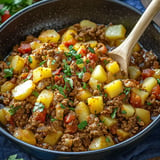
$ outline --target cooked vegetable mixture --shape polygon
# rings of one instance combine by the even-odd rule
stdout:
[[[36,146],[52,150],[80,152],[81,151],[95,150],[111,146],[127,139],[144,129],[160,112],[160,67],[156,56],[150,51],[146,51],[137,43],[133,51],[128,71],[129,75],[128,79],[124,78],[123,72],[117,62],[110,58],[109,51],[119,45],[126,38],[126,28],[121,24],[116,25],[110,24],[106,25],[98,25],[88,20],[83,20],[79,23],[58,32],[52,29],[41,32],[38,38],[29,35],[26,40],[15,46],[6,61],[0,61],[0,100],[1,104],[0,113],[0,122],[12,135],[21,140]]]

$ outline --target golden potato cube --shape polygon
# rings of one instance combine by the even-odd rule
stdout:
[[[107,93],[111,99],[112,98],[113,98],[117,96],[121,93],[123,92],[123,85],[121,81],[119,80],[115,80],[113,81],[108,84],[104,86],[104,90],[106,94]]]
[[[29,65],[31,69],[34,69],[39,66],[39,62],[40,64],[39,59],[38,61],[34,55],[30,55],[30,56],[32,60],[32,61]]]
[[[125,115],[124,116],[128,118],[129,117],[133,116],[135,112],[135,110],[133,106],[129,104],[122,104],[121,109],[121,113]]]
[[[118,39],[115,41],[113,41],[113,44],[115,42],[115,46],[118,47],[125,39],[126,38],[122,39]]]
[[[84,44],[89,44],[91,48],[95,48],[97,46],[98,42],[94,40],[90,41],[88,41]]]
[[[132,92],[133,92],[139,96],[141,97],[141,104],[144,105],[145,101],[149,95],[149,93],[145,91],[141,90],[137,88],[132,88]]]
[[[111,72],[107,72],[107,83],[112,82],[114,80],[116,80],[115,74],[114,76]]]
[[[84,27],[89,27],[96,28],[98,26],[93,22],[92,22],[89,20],[83,20],[80,22],[80,26],[83,28]]]
[[[9,91],[15,87],[15,84],[11,83],[13,82],[7,81],[2,85],[1,86],[1,92],[4,93]]]
[[[107,74],[104,69],[101,65],[97,65],[93,71],[91,77],[92,77],[100,82],[104,82],[107,81]]]
[[[156,78],[160,79],[160,69],[154,69],[155,72],[153,76]]]
[[[97,89],[97,85],[101,86],[102,84],[97,81],[99,80],[97,80],[92,77],[91,77],[89,81],[89,83],[90,87],[94,90]]]
[[[70,52],[69,51],[69,50],[63,43],[58,46],[58,51]]]
[[[68,29],[62,36],[62,42],[64,42],[74,39],[74,36],[78,34],[77,33],[76,31],[72,29]]]
[[[102,111],[103,111],[104,104],[103,103],[103,97],[101,96],[94,96],[89,98],[88,99],[88,105],[91,113],[93,114],[97,114],[101,112]]]
[[[47,61],[47,65],[49,69],[50,67],[52,70],[56,70],[58,66],[58,64],[55,59],[54,59],[50,57],[49,57]]]
[[[19,100],[23,100],[29,96],[30,96],[32,92],[35,88],[35,85],[32,80],[27,80],[27,81],[21,84],[20,84],[13,89],[12,92],[12,96],[13,94],[14,99]]]
[[[125,37],[126,30],[125,27],[121,24],[117,25],[114,25],[107,27],[105,34],[105,35],[108,40],[111,40],[124,39]]]
[[[24,67],[25,62],[24,58],[21,57],[17,55],[15,57],[14,55],[11,61],[10,67],[13,68],[14,72],[16,73],[20,73]]]
[[[88,98],[92,96],[92,95],[89,91],[89,90],[84,89],[80,89],[79,91],[78,89],[78,94],[76,96],[78,100],[83,101],[87,100]]]
[[[52,73],[51,68],[39,67],[33,70],[33,82],[36,83],[43,79],[47,78],[52,77]]]
[[[112,61],[114,62],[111,62],[106,65],[106,69],[113,74],[114,74],[120,71],[120,68],[117,62],[116,61]]]
[[[61,120],[63,120],[64,114],[64,109],[66,108],[61,107],[60,103],[59,102],[56,106],[56,119]]]
[[[130,78],[132,79],[136,79],[141,75],[141,71],[140,71],[139,67],[135,66],[129,66],[128,69],[128,73]]]
[[[81,46],[83,43],[79,42],[77,43],[73,46],[73,50],[74,48],[77,52],[78,50]]]
[[[60,35],[54,30],[47,30],[42,32],[41,32],[40,36],[37,38],[42,42],[52,42],[57,43],[59,41],[60,37]]]
[[[111,136],[109,135],[105,137],[106,139],[107,147],[111,146],[115,144]]]
[[[115,119],[110,118],[112,117],[102,115],[101,114],[100,119],[104,124],[105,125],[109,128],[116,124],[117,124],[117,120]]]
[[[147,92],[151,93],[152,89],[157,85],[157,80],[153,77],[149,77],[145,79],[142,84],[142,89],[145,89]]]
[[[0,109],[0,124],[1,122],[4,126],[7,122],[7,121],[5,117],[5,110],[4,109]]]
[[[32,131],[26,129],[22,129],[18,128],[19,129],[16,129],[14,133],[14,137],[16,137],[16,138],[21,140],[27,143],[34,145],[36,144],[36,140]]]
[[[87,121],[87,119],[90,114],[88,106],[83,102],[79,102],[76,106],[75,110],[77,117],[78,115],[79,122],[86,121]]]
[[[34,41],[30,43],[32,51],[33,50],[40,48],[43,44],[37,41]]]
[[[135,113],[137,117],[137,118],[140,122],[141,120],[146,124],[144,125],[148,125],[151,121],[151,118],[150,111],[147,110],[142,108],[135,108]]]
[[[37,99],[37,102],[44,104],[46,108],[49,108],[51,103],[53,99],[53,92],[49,90],[43,89],[45,90],[42,90]]]
[[[63,132],[61,131],[56,131],[58,132],[49,133],[44,139],[44,143],[48,143],[48,144],[53,146],[57,144],[58,140],[60,139],[63,134]]]
[[[108,147],[108,143],[106,141],[106,137],[104,136],[99,136],[101,137],[94,138],[89,146],[89,150],[96,150]]]
[[[140,45],[137,43],[136,44],[133,49],[133,52],[139,52],[141,49]]]
[[[117,129],[117,135],[123,139],[123,140],[129,137],[130,133],[129,135],[129,132],[127,132],[121,129]]]

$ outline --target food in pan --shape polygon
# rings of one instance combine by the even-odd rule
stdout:
[[[98,25],[88,20],[83,20],[79,23],[69,27],[58,32],[53,29],[42,31],[38,37],[27,36],[26,40],[13,47],[11,54],[7,57],[5,61],[1,61],[0,66],[1,70],[0,75],[0,100],[1,104],[0,113],[0,123],[15,137],[23,141],[36,146],[52,150],[77,152],[100,149],[114,145],[123,141],[133,136],[142,130],[153,121],[154,117],[160,113],[160,67],[155,54],[151,51],[146,51],[142,46],[137,43],[133,50],[132,56],[128,70],[129,74],[128,78],[124,78],[124,74],[117,62],[109,56],[109,51],[119,45],[126,38],[126,28],[121,24]]]

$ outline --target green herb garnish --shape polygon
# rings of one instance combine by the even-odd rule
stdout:
[[[82,79],[84,72],[82,71],[75,74],[79,77],[78,78]]]
[[[9,68],[11,69],[4,69],[5,76],[3,77],[6,78],[11,78],[13,75],[13,68]]]
[[[127,96],[130,92],[131,91],[131,87],[124,87],[124,89],[123,93]]]
[[[33,91],[32,94],[33,95],[36,97],[40,96],[38,95],[40,94],[36,91]]]
[[[86,89],[87,87],[87,83],[83,82],[81,83],[83,83],[83,87],[81,88]]]
[[[127,112],[124,110],[121,111],[122,114],[126,114]]]
[[[141,122],[141,120],[139,116],[135,117],[137,118],[138,122]]]
[[[18,106],[14,107],[13,105],[9,107],[11,107],[9,110],[10,115],[14,115],[17,111],[20,107],[21,109],[21,106]]]
[[[104,96],[107,97],[108,97],[107,93],[105,93]]]
[[[60,102],[60,107],[63,109],[67,108],[61,103]]]
[[[116,116],[116,115],[118,108],[114,108],[113,112],[111,113],[111,117],[113,120]]]
[[[83,129],[88,125],[87,121],[82,121],[79,125],[78,123],[78,128],[82,130]]]
[[[23,158],[19,158],[17,159],[17,154],[9,156],[10,157],[6,160],[24,160]]]
[[[54,65],[56,61],[57,60],[52,60],[51,65]]]
[[[84,63],[82,58],[76,60],[76,64],[83,64]]]
[[[38,65],[42,66],[45,62],[46,63],[47,60],[45,60],[39,63],[41,64]]]
[[[157,78],[157,82],[160,86],[160,79]]]
[[[103,61],[106,66],[110,61],[105,60]]]
[[[65,77],[64,76],[64,80],[66,83],[67,81],[73,90],[73,80],[71,78]]]
[[[53,122],[59,119],[53,118],[52,117],[50,118],[51,122]]]
[[[88,47],[88,48],[91,53],[95,53],[94,49],[90,47]]]
[[[33,61],[31,56],[30,57],[29,55],[28,60],[31,64],[32,62]]]
[[[52,89],[58,89],[58,90],[60,93],[61,94],[66,98],[66,95],[64,93],[64,88],[61,86],[56,85],[52,86]]]
[[[152,105],[152,103],[151,102],[147,102],[147,105]]]
[[[42,103],[36,102],[34,108],[33,107],[33,112],[40,111],[38,112],[43,112],[43,111],[45,107]]]
[[[87,64],[91,62],[90,61],[88,58],[86,61]]]
[[[100,91],[101,90],[101,86],[99,85],[97,85],[97,89]]]
[[[109,137],[106,137],[106,142],[109,142],[107,143],[111,142]]]
[[[89,67],[91,68],[89,68],[90,72],[93,72],[93,68]]]
[[[71,107],[69,107],[70,110],[75,111],[75,108]]]
[[[63,60],[64,66],[64,70],[62,71],[66,74],[64,75],[71,76],[71,74],[72,76],[70,67],[67,63],[66,60]]]

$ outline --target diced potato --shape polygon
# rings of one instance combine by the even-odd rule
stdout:
[[[107,72],[107,83],[112,82],[114,80],[116,80],[115,74],[114,76],[111,72]]]
[[[135,113],[138,119],[141,120],[146,124],[144,125],[148,125],[151,121],[151,116],[149,111],[145,109],[141,108],[135,108],[136,113],[135,111]]]
[[[133,52],[139,52],[141,49],[140,45],[137,43],[136,44],[133,49]]]
[[[108,40],[111,40],[124,39],[125,37],[126,30],[125,27],[121,24],[117,25],[114,25],[107,27],[105,34],[105,35]]]
[[[14,56],[8,56],[7,59],[8,62],[11,62],[13,57]]]
[[[132,92],[133,92],[139,96],[141,97],[141,104],[144,105],[145,101],[149,95],[149,93],[145,91],[141,90],[137,88],[132,88]]]
[[[133,116],[135,112],[135,110],[133,106],[129,104],[123,104],[121,107],[121,113],[125,115],[124,116],[128,118],[129,117]]]
[[[108,143],[106,141],[106,137],[104,136],[99,136],[101,137],[94,138],[89,146],[89,150],[96,150],[108,147]]]
[[[1,122],[4,126],[7,122],[7,121],[5,117],[5,110],[4,109],[0,109],[0,124]]]
[[[154,69],[155,72],[153,76],[156,78],[160,79],[160,69]]]
[[[42,45],[43,44],[37,41],[34,41],[30,43],[32,50],[33,50],[40,48]]]
[[[127,132],[121,129],[117,129],[117,135],[123,139],[123,140],[129,137],[130,133],[129,135],[129,132]]]
[[[77,35],[77,32],[76,31],[72,29],[68,29],[63,35],[62,38],[62,42],[64,42],[74,39],[74,36],[72,35]]]
[[[14,99],[19,100],[23,100],[29,96],[30,96],[32,92],[35,88],[35,85],[32,80],[27,80],[27,81],[21,84],[20,84],[13,89],[12,92],[12,96],[13,94]]]
[[[124,38],[122,39],[117,39],[115,42],[115,46],[117,47],[126,39]],[[113,40],[113,42],[114,42],[114,41]]]
[[[93,114],[97,114],[101,112],[102,111],[103,111],[104,104],[103,103],[103,97],[101,96],[94,96],[89,98],[88,99],[88,105],[91,113]]]
[[[92,96],[92,95],[88,90],[84,89],[80,89],[79,91],[78,89],[78,94],[76,96],[78,100],[84,101],[88,99],[88,98]]]
[[[50,57],[49,57],[47,61],[47,65],[49,69],[50,67],[52,70],[56,70],[58,66],[58,64],[55,59],[54,59]]]
[[[110,118],[112,117],[102,115],[101,114],[100,119],[104,124],[105,125],[109,128],[116,124],[117,124],[117,120],[115,119]]]
[[[42,32],[41,32],[40,36],[37,38],[42,42],[52,42],[57,43],[59,41],[60,37],[60,35],[54,30],[47,30]]]
[[[100,82],[105,82],[107,79],[107,74],[104,69],[101,65],[97,65],[93,71],[91,77],[92,77]]]
[[[83,20],[80,22],[80,26],[83,28],[84,27],[91,27],[96,28],[97,25],[95,23],[88,20]]]
[[[58,46],[58,51],[70,52],[69,51],[69,50],[63,43]]]
[[[52,77],[52,73],[51,68],[39,67],[33,70],[33,82],[36,83],[43,79],[47,78]]]
[[[118,63],[116,61],[112,61],[114,62],[111,62],[106,65],[106,69],[113,74],[114,74],[120,71],[120,69]]]
[[[24,58],[21,57],[17,55],[15,57],[14,55],[11,61],[10,67],[13,68],[14,72],[16,73],[20,73],[24,67],[25,62]]]
[[[94,40],[86,42],[86,44],[89,44],[91,48],[95,48],[97,46],[98,42]]]
[[[97,89],[97,85],[101,86],[102,84],[97,81],[99,80],[97,80],[92,77],[91,77],[89,81],[89,84],[92,89]]]
[[[78,115],[79,122],[86,121],[87,121],[87,119],[90,114],[88,106],[83,102],[79,102],[76,106],[75,110],[77,117]]]
[[[46,108],[49,108],[51,103],[53,99],[53,92],[49,90],[43,89],[45,90],[42,90],[37,99],[37,102],[39,102],[45,105]]]
[[[111,146],[115,144],[111,136],[109,135],[105,137],[106,139],[107,147]]]
[[[153,77],[149,77],[145,79],[142,84],[142,89],[144,89],[150,93],[152,90],[157,84],[157,80]]]
[[[57,144],[58,140],[60,139],[63,134],[63,132],[61,131],[56,131],[58,132],[50,133],[44,138],[44,143],[48,143],[48,144],[53,146]]]
[[[7,81],[2,85],[1,86],[1,92],[4,93],[8,91],[9,91],[15,87],[15,84],[11,83],[13,82]]]
[[[78,50],[83,43],[79,42],[77,43],[73,46],[73,50],[74,48],[77,52]]]
[[[39,59],[38,61],[34,55],[30,55],[31,59],[32,59],[32,63],[29,64],[30,68],[33,69],[34,69],[39,66],[39,62],[40,64]]]
[[[18,128],[19,129],[16,129],[14,133],[14,137],[16,137],[16,138],[21,140],[27,143],[34,145],[36,144],[36,140],[32,131],[26,129],[22,129]]]
[[[141,75],[141,71],[140,71],[139,67],[135,66],[129,66],[128,69],[129,77],[132,79],[136,79]]]
[[[56,119],[61,120],[63,120],[64,114],[64,108],[61,108],[60,104],[59,102],[56,106]]]
[[[123,86],[121,81],[119,80],[115,80],[113,81],[108,84],[104,86],[104,90],[106,94],[107,93],[111,99],[112,98],[113,98],[117,96],[121,93],[123,92]]]

